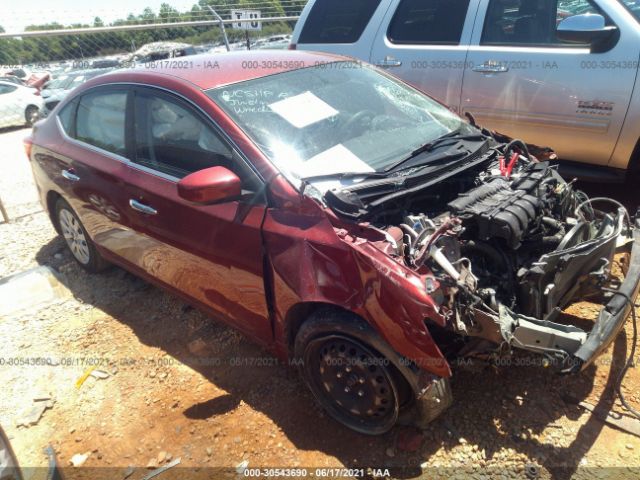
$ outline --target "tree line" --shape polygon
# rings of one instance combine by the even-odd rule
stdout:
[[[142,30],[65,35],[53,35],[42,37],[16,37],[0,39],[0,66],[7,65],[46,63],[63,60],[77,60],[125,52],[132,52],[147,43],[159,41],[177,41],[194,44],[222,42],[221,28],[208,26],[186,27],[154,28]],[[299,14],[307,0],[199,0],[189,11],[181,12],[164,2],[157,13],[147,6],[140,15],[129,14],[126,18],[110,22],[110,26],[215,20],[208,6],[212,6],[222,18],[230,18],[230,9],[247,8],[261,10],[263,17],[295,16]],[[62,30],[70,28],[102,27],[107,25],[97,16],[91,24],[74,24],[67,26],[55,22],[26,26],[25,31],[44,30]],[[292,31],[293,22],[271,22],[262,24],[261,36]],[[244,38],[244,32],[226,27],[230,42]],[[0,25],[0,33],[5,31]]]

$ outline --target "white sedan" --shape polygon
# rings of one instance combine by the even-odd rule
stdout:
[[[42,106],[42,99],[38,90],[34,88],[20,85],[6,81],[0,81],[0,128],[24,125],[31,126],[38,118],[38,113]]]

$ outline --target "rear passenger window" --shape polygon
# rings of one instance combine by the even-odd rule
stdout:
[[[64,131],[68,136],[75,137],[74,126],[74,120],[76,108],[78,102],[76,98],[62,108],[62,109],[58,115],[61,124]]]
[[[300,35],[298,43],[354,43],[359,39],[378,6],[381,0],[316,0],[308,16]]]
[[[564,46],[568,45],[558,39],[556,33],[558,24],[566,18],[574,15],[590,13],[603,13],[587,0],[491,0],[486,15],[481,44],[487,45],[511,45]]]
[[[234,171],[231,149],[203,120],[188,107],[182,103],[164,96],[158,96],[137,91],[135,103],[135,139],[136,149],[135,162],[151,169],[177,178],[181,178],[191,173],[214,166],[222,166]]]
[[[400,44],[459,44],[470,0],[402,0],[399,5],[391,21],[387,34],[388,39],[393,43]]]
[[[110,92],[90,93],[82,96],[77,107],[75,139],[87,143],[108,151],[124,156],[126,155],[125,146],[125,117],[127,92]]]

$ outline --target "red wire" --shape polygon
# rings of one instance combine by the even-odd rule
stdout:
[[[508,164],[505,164],[505,156],[500,157],[499,162],[499,168],[501,175],[506,177],[510,177],[519,157],[519,152],[514,152],[511,157]]]
[[[506,170],[507,175],[505,176],[510,177],[512,172],[512,171],[516,164],[519,158],[519,152],[514,152],[512,155],[509,163]]]

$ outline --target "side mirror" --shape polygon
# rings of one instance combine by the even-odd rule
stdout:
[[[606,26],[605,18],[599,14],[581,14],[568,17],[561,21],[557,28],[556,34],[558,39],[572,43],[585,44],[589,44],[593,45],[601,42],[611,37],[618,29],[614,26]]]
[[[177,184],[178,194],[181,198],[195,203],[208,204],[238,198],[241,194],[241,181],[239,177],[225,167],[217,166],[201,170],[193,173],[181,179]]]

